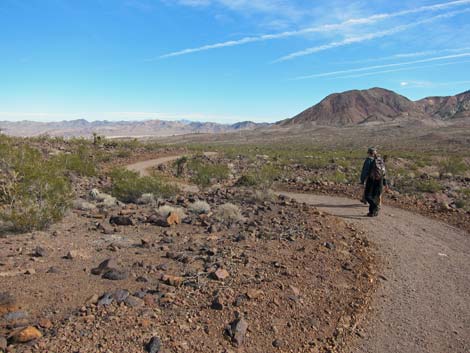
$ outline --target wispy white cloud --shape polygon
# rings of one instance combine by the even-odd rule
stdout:
[[[416,52],[402,53],[381,57],[371,58],[360,60],[356,60],[352,61],[342,62],[342,64],[355,64],[371,62],[384,61],[399,59],[413,58],[427,56],[444,54],[445,53],[456,53],[468,51],[470,50],[470,47],[463,47],[461,48],[450,48],[434,50],[428,50]]]
[[[466,57],[470,57],[470,52],[465,53],[457,54],[452,55],[441,56],[424,59],[410,61],[397,63],[378,65],[350,69],[327,72],[310,75],[296,77],[295,79],[298,80],[325,77],[332,76],[336,76],[340,74],[352,73],[368,71],[379,69],[397,67],[416,64],[423,63],[445,60],[456,59]]]
[[[403,88],[433,88],[437,87],[454,86],[466,85],[470,84],[470,80],[459,81],[443,82],[439,82],[423,81],[407,80],[409,81],[404,81],[400,82],[400,86]]]
[[[266,41],[304,35],[312,33],[326,33],[343,29],[350,26],[371,24],[377,22],[386,20],[391,18],[398,17],[425,12],[439,11],[453,7],[470,4],[470,0],[460,0],[419,7],[417,8],[394,12],[377,14],[366,17],[349,19],[340,23],[309,27],[297,30],[280,32],[280,33],[267,34],[255,36],[250,36],[239,39],[209,44],[197,47],[183,49],[178,51],[171,52],[149,60],[154,60],[185,55],[204,51],[242,45],[250,43]],[[211,0],[183,0],[190,4],[201,4],[208,5]]]
[[[341,76],[331,77],[331,79],[337,79],[356,78],[363,77],[367,76],[380,75],[387,73],[416,70],[421,69],[434,67],[445,66],[460,64],[466,63],[470,63],[470,60],[466,60],[464,61],[454,61],[445,63],[441,63],[429,65],[413,66],[409,67],[384,70],[369,72],[362,73],[358,74],[353,74]]]
[[[385,30],[367,34],[349,37],[340,41],[336,41],[318,46],[312,47],[286,55],[274,61],[275,62],[282,62],[323,51],[352,44],[358,43],[388,36],[428,23],[442,19],[453,17],[460,14],[470,12],[470,8],[464,8],[466,9],[449,12],[423,19],[407,24],[398,26]]]

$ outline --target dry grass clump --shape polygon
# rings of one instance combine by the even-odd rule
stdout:
[[[161,217],[166,218],[171,214],[175,214],[181,219],[182,219],[186,218],[186,215],[183,209],[181,208],[175,207],[168,205],[163,205],[157,209],[157,212]]]
[[[210,212],[211,208],[210,206],[207,202],[203,201],[195,201],[195,202],[189,205],[188,209],[192,212],[196,214],[206,214]]]
[[[217,209],[215,215],[216,218],[221,221],[228,222],[236,223],[237,222],[241,222],[245,220],[238,206],[231,203],[225,203],[227,204],[220,205]]]

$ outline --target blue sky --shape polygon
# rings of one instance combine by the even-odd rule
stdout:
[[[412,99],[417,99],[430,95],[450,95],[470,89],[470,0],[447,1],[435,0],[390,1],[386,0],[353,1],[341,0],[318,1],[280,0],[0,0],[0,120],[39,120],[46,121],[81,118],[92,120],[146,119],[151,118],[232,122],[244,120],[274,121],[289,117],[316,103],[330,93],[379,86],[393,90]]]

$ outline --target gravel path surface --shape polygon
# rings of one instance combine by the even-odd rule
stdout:
[[[371,241],[375,242],[384,261],[383,279],[376,297],[372,314],[364,328],[364,337],[360,338],[352,352],[363,353],[470,353],[470,236],[462,231],[442,223],[399,209],[385,207],[378,218],[364,217],[368,209],[357,201],[344,198],[282,192],[298,201],[311,204],[329,213],[336,215],[362,227]]]

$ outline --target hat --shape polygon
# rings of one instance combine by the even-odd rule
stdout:
[[[377,152],[377,148],[373,147],[369,147],[367,152],[370,154],[378,153]]]

